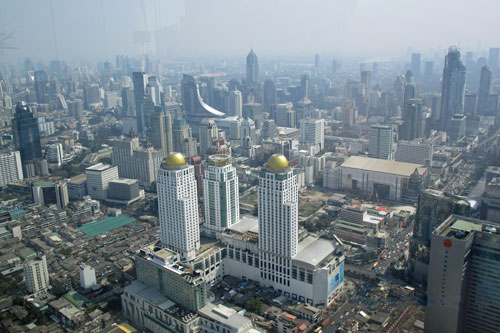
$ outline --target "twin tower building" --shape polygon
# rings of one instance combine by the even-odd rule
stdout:
[[[214,283],[214,279],[220,280],[223,275],[231,275],[241,279],[251,279],[264,286],[273,288],[288,298],[318,306],[325,306],[332,302],[334,295],[343,285],[344,257],[340,240],[333,241],[319,238],[299,229],[298,220],[298,191],[297,178],[284,155],[272,155],[259,175],[258,194],[258,220],[251,217],[245,217],[240,220],[238,178],[229,156],[223,155],[212,155],[203,178],[204,220],[201,226],[203,234],[217,240],[217,247],[220,247],[220,262],[214,267],[193,264],[193,268],[200,267],[208,283]],[[163,162],[158,172],[157,185],[161,240],[162,246],[179,254],[181,260],[187,263],[196,263],[203,250],[203,237],[200,237],[200,222],[198,210],[198,195],[194,166],[188,165],[182,153],[170,153]],[[217,273],[208,273],[217,269]]]

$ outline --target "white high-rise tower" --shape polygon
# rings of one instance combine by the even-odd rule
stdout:
[[[194,259],[196,254],[196,250],[200,248],[200,238],[198,216],[197,186],[194,171],[194,167],[187,164],[183,155],[179,153],[171,153],[167,157],[158,171],[157,184],[157,188],[160,224],[160,238],[163,245],[168,248],[180,253],[182,257],[188,260]]]
[[[205,210],[205,222],[203,227],[207,233],[218,236],[218,234],[235,223],[239,222],[239,185],[235,167],[231,163],[230,156],[226,155],[212,155],[209,159],[209,165],[205,172],[203,183],[204,204]]]
[[[261,277],[265,283],[279,289],[290,287],[290,282],[292,266],[292,258],[297,254],[298,242],[298,192],[297,179],[284,156],[275,154],[269,159],[259,178],[258,195],[259,241]]]
[[[230,92],[228,98],[228,102],[229,114],[235,116],[242,117],[242,106],[243,108],[242,100],[242,96],[240,91],[236,90]]]

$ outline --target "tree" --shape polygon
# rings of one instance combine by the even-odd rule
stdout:
[[[260,298],[258,297],[255,298],[251,297],[245,302],[245,309],[251,312],[253,312],[260,315],[261,313],[262,304]]]

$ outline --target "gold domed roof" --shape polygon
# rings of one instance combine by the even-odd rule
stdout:
[[[181,153],[175,152],[176,153],[172,153],[168,154],[165,161],[165,165],[168,166],[178,166],[186,164],[186,161],[184,157]]]
[[[267,163],[267,167],[271,169],[275,169],[286,168],[289,166],[288,161],[284,155],[278,154],[273,154],[269,159]]]

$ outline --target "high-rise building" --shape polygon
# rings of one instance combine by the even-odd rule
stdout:
[[[300,123],[300,127],[301,143],[316,146],[318,146],[321,151],[324,147],[324,127],[325,127],[323,119],[317,119],[307,118],[305,119],[301,119]]]
[[[130,87],[124,87],[121,92],[122,102],[122,111],[124,116],[131,117],[136,117],[136,109],[133,89]]]
[[[38,180],[33,182],[32,186],[33,200],[36,204],[48,206],[52,205],[56,205],[59,210],[63,210],[69,202],[69,197],[68,193],[67,184],[63,182],[54,182]]]
[[[341,116],[342,122],[344,127],[349,127],[355,124],[355,115],[356,111],[354,106],[354,102],[349,100],[344,100],[341,105]]]
[[[207,152],[213,141],[219,139],[219,131],[217,125],[213,119],[204,119],[201,123],[199,128],[198,135],[200,146],[200,155],[205,155]]]
[[[90,106],[101,102],[100,89],[98,84],[86,84],[83,89],[83,97],[84,105],[86,110],[89,110]]]
[[[144,129],[144,121],[145,121],[142,108],[144,101],[146,91],[146,87],[148,80],[147,74],[143,72],[133,72],[133,78],[134,96],[135,108],[137,123],[137,128],[139,133],[142,133]]]
[[[426,166],[431,166],[432,160],[433,151],[433,147],[431,144],[419,142],[411,141],[400,140],[398,143],[396,155],[395,160],[399,162],[418,164]]]
[[[293,110],[293,104],[289,102],[285,103],[277,104],[276,109],[276,126],[295,128],[296,123],[295,120],[296,120],[295,115],[295,110]]]
[[[445,64],[443,72],[441,102],[441,130],[448,130],[449,120],[456,114],[463,114],[465,90],[465,83],[466,69],[461,60],[460,55],[460,51],[455,47],[450,47],[447,55],[445,59]]]
[[[189,123],[193,130],[193,131],[197,132],[199,125],[203,119],[210,118],[223,117],[225,113],[219,111],[205,103],[200,94],[199,87],[194,77],[189,75],[184,74],[181,85],[182,93],[182,106],[185,118]]]
[[[483,116],[490,115],[488,110],[489,105],[488,100],[492,91],[492,72],[489,66],[483,66],[481,69],[478,97],[477,104],[477,111],[478,115]]]
[[[453,142],[457,142],[461,141],[464,137],[466,132],[466,126],[467,116],[466,116],[462,114],[455,114],[449,119],[449,123],[447,125],[448,128],[447,131],[449,141]]]
[[[91,198],[95,200],[105,200],[107,197],[107,193],[109,186],[109,181],[115,180],[119,178],[118,173],[118,167],[113,165],[109,165],[101,163],[97,164],[87,168],[85,172],[86,175],[87,191]]]
[[[298,193],[297,180],[286,159],[283,155],[273,155],[267,163],[259,178],[258,197],[259,235],[260,264],[261,276],[266,285],[270,285],[278,289],[283,289],[290,286],[292,259],[298,252]]]
[[[162,159],[161,152],[150,147],[145,148],[140,146],[138,137],[133,137],[127,138],[123,137],[118,139],[113,140],[112,163],[118,167],[119,177],[139,180],[140,184],[145,187],[149,187],[156,179],[156,171],[160,166]]]
[[[319,54],[315,54],[315,68],[318,69],[319,69],[319,68],[321,64],[320,60],[320,56]]]
[[[16,149],[20,151],[21,160],[23,164],[23,168],[25,168],[25,164],[42,158],[42,153],[41,149],[40,136],[38,121],[34,116],[27,104],[23,102],[19,102],[16,106],[16,109],[12,124]]]
[[[499,225],[488,222],[460,216],[452,215],[439,225],[432,234],[429,268],[429,282],[427,286],[427,304],[425,314],[425,332],[497,332],[500,325],[500,309],[497,302],[500,297],[500,282],[497,275],[500,270],[500,238]]]
[[[489,50],[488,65],[493,69],[497,69],[499,64],[500,50],[500,48],[490,48]]]
[[[48,272],[46,259],[45,255],[41,255],[31,259],[24,264],[24,276],[27,290],[33,294],[47,290],[50,286],[50,281]]]
[[[61,166],[63,161],[64,154],[63,145],[60,143],[55,143],[47,146],[46,149],[45,154],[46,158],[49,163],[56,164],[57,166]]]
[[[427,61],[425,62],[424,73],[424,79],[425,81],[429,81],[432,79],[434,71],[433,66],[433,61]]]
[[[464,102],[464,114],[467,115],[474,115],[476,114],[477,106],[477,94],[473,93],[466,92]]]
[[[150,140],[153,147],[157,150],[161,152],[162,158],[165,158],[169,153],[173,151],[173,138],[172,117],[170,113],[166,112],[153,112],[150,116]]]
[[[232,90],[234,91],[229,92],[228,101],[228,113],[231,115],[235,116],[242,117],[242,107],[243,109],[242,101],[242,97],[241,92],[237,90]]]
[[[247,83],[251,85],[252,84],[256,83],[258,81],[259,73],[259,66],[257,57],[252,48],[251,50],[247,56],[246,67],[246,75]]]
[[[277,104],[277,95],[276,88],[273,81],[270,79],[266,79],[264,83],[263,101],[264,109],[265,112],[271,112],[272,105],[273,106]]]
[[[95,272],[95,269],[89,265],[83,264],[79,266],[80,285],[83,289],[87,289],[92,287],[96,285],[97,284]]]
[[[36,95],[36,99],[37,103],[41,104],[45,104],[49,102],[49,77],[48,73],[44,70],[39,70],[41,71],[35,71],[34,74],[34,87]]]
[[[14,151],[12,152],[4,153],[0,153],[0,186],[4,186],[8,184],[16,182],[23,179],[23,173],[21,159],[19,151]]]
[[[405,107],[404,118],[403,117],[404,123],[400,126],[398,131],[399,139],[408,140],[412,140],[417,139],[422,137],[423,133],[423,122],[422,99],[410,99],[407,103]]]
[[[393,136],[393,130],[391,126],[386,126],[374,125],[370,127],[369,140],[369,157],[390,160],[392,160]]]
[[[248,118],[244,118],[241,123],[240,128],[240,133],[241,145],[243,145],[243,141],[246,141],[248,144],[248,138],[253,146],[254,145],[256,144],[256,128],[255,123],[252,119]]]
[[[211,155],[209,158],[209,163],[206,169],[203,181],[204,207],[204,212],[205,222],[203,225],[203,229],[207,234],[219,237],[220,233],[239,221],[239,184],[236,169],[231,163],[231,158],[227,155]]]
[[[83,100],[79,99],[75,99],[75,100],[67,102],[68,106],[69,113],[77,120],[79,120],[82,118],[83,114]]]
[[[419,53],[413,53],[411,57],[411,70],[414,76],[418,79],[420,76],[421,58],[421,54]]]
[[[171,153],[167,157],[158,171],[157,184],[159,214],[160,220],[160,238],[163,246],[180,253],[182,257],[188,260],[194,259],[196,254],[196,250],[200,248],[200,239],[198,215],[198,205],[197,186],[194,171],[194,167],[188,165],[183,155],[179,153]]]
[[[172,130],[173,146],[173,151],[178,151],[185,155],[189,157],[197,155],[197,144],[196,140],[192,137],[192,133],[191,128],[184,119],[174,119]]]

